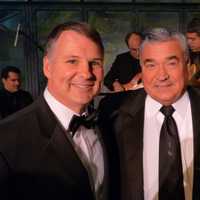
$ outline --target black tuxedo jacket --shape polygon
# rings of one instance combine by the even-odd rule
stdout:
[[[86,169],[72,146],[72,140],[66,136],[65,132],[46,103],[43,97],[41,97],[32,104],[32,105],[21,111],[7,118],[0,123],[0,199],[17,199],[28,200],[48,199],[84,200],[94,200],[94,194],[91,189],[89,177]]]
[[[139,60],[136,59],[131,56],[130,52],[124,52],[126,53],[119,54],[116,58],[111,68],[104,78],[104,84],[108,89],[113,90],[113,86],[112,85],[115,80],[118,79],[118,80],[121,84],[125,84],[129,82],[137,73],[141,72],[141,69],[139,64]]]
[[[116,162],[120,161],[120,167],[113,172],[119,181],[112,185],[112,190],[119,191],[120,200],[144,200],[143,181],[143,137],[144,115],[146,92],[142,89],[139,90],[131,91],[112,94],[102,100],[101,105],[100,103],[99,125],[105,139],[110,146],[115,146],[116,150],[115,153],[111,148],[109,151],[109,156]],[[194,138],[194,170],[193,193],[193,200],[200,200],[200,90],[195,88],[188,88],[189,95],[191,103]],[[121,186],[117,183],[121,182]]]

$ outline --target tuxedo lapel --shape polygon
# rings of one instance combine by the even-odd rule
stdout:
[[[87,172],[83,163],[80,159],[76,151],[75,150],[73,142],[71,138],[70,139],[70,135],[66,136],[68,133],[62,129],[62,127],[58,124],[55,128],[54,133],[53,133],[49,143],[50,146],[52,146],[61,162],[66,170],[71,171],[71,173],[78,177],[86,177],[82,179],[82,181],[89,180]],[[48,146],[47,149],[48,151]]]
[[[193,182],[193,200],[195,200],[200,199],[200,102],[200,91],[190,88],[188,90],[191,102],[192,117],[193,125],[193,134],[194,146],[194,165]]]
[[[102,146],[103,151],[104,167],[104,177],[102,186],[99,192],[101,193],[104,198],[102,199],[106,199],[106,198],[108,194],[109,179],[108,175],[109,177],[108,172],[108,162],[107,151],[106,146],[102,137],[102,135],[98,127],[99,126],[95,126],[95,130],[94,128],[95,134],[99,135],[98,136],[98,138]]]
[[[73,142],[70,136],[62,127],[48,106],[43,97],[42,97],[37,101],[38,107],[38,116],[40,123],[41,134],[43,134],[46,138],[48,142],[42,152],[44,156],[49,157],[56,159],[58,163],[59,169],[62,169],[66,174],[71,174],[71,177],[74,177],[74,182],[79,182],[79,184],[84,186],[85,188],[88,184],[89,189],[90,187],[90,183],[88,174],[84,164],[83,163],[80,159],[76,151],[75,150]],[[65,173],[63,173],[63,176],[65,176]],[[80,177],[82,177],[81,179],[80,181]]]
[[[143,188],[143,137],[144,115],[145,93],[142,89],[138,96],[133,98],[129,98],[128,100],[121,109],[121,117],[118,122],[121,123],[121,133],[118,140],[120,144],[119,144],[123,152],[120,152],[125,156],[123,161],[125,169],[121,170],[127,172],[127,174],[122,174],[122,177],[124,177],[124,183],[121,185],[124,185],[123,192],[126,196],[125,200],[126,199],[131,200],[142,200],[144,195]]]

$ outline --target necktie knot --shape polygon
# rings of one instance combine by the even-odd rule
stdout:
[[[88,129],[92,128],[94,125],[96,117],[96,113],[92,113],[91,115],[85,116],[86,115],[81,116],[73,115],[73,116],[69,124],[68,132],[69,130],[72,134],[72,138],[76,132],[81,125],[87,128]]]
[[[163,114],[165,117],[173,116],[171,115],[173,114],[175,110],[173,106],[169,105],[171,106],[162,106],[160,110]]]

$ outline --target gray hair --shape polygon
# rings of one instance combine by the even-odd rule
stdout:
[[[168,41],[175,40],[179,42],[181,47],[182,47],[183,52],[185,55],[185,59],[187,63],[189,59],[189,51],[187,41],[185,37],[182,33],[168,30],[165,28],[154,28],[145,33],[143,42],[142,43],[139,50],[139,54],[141,55],[141,53],[146,43],[157,42],[163,42]]]

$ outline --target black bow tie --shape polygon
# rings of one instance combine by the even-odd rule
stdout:
[[[72,136],[72,138],[75,134],[77,130],[81,125],[87,128],[88,129],[92,128],[93,127],[94,127],[96,120],[97,117],[96,112],[94,112],[90,115],[86,116],[85,115],[81,116],[73,115],[73,116],[69,124],[69,126],[68,131],[71,132]]]

